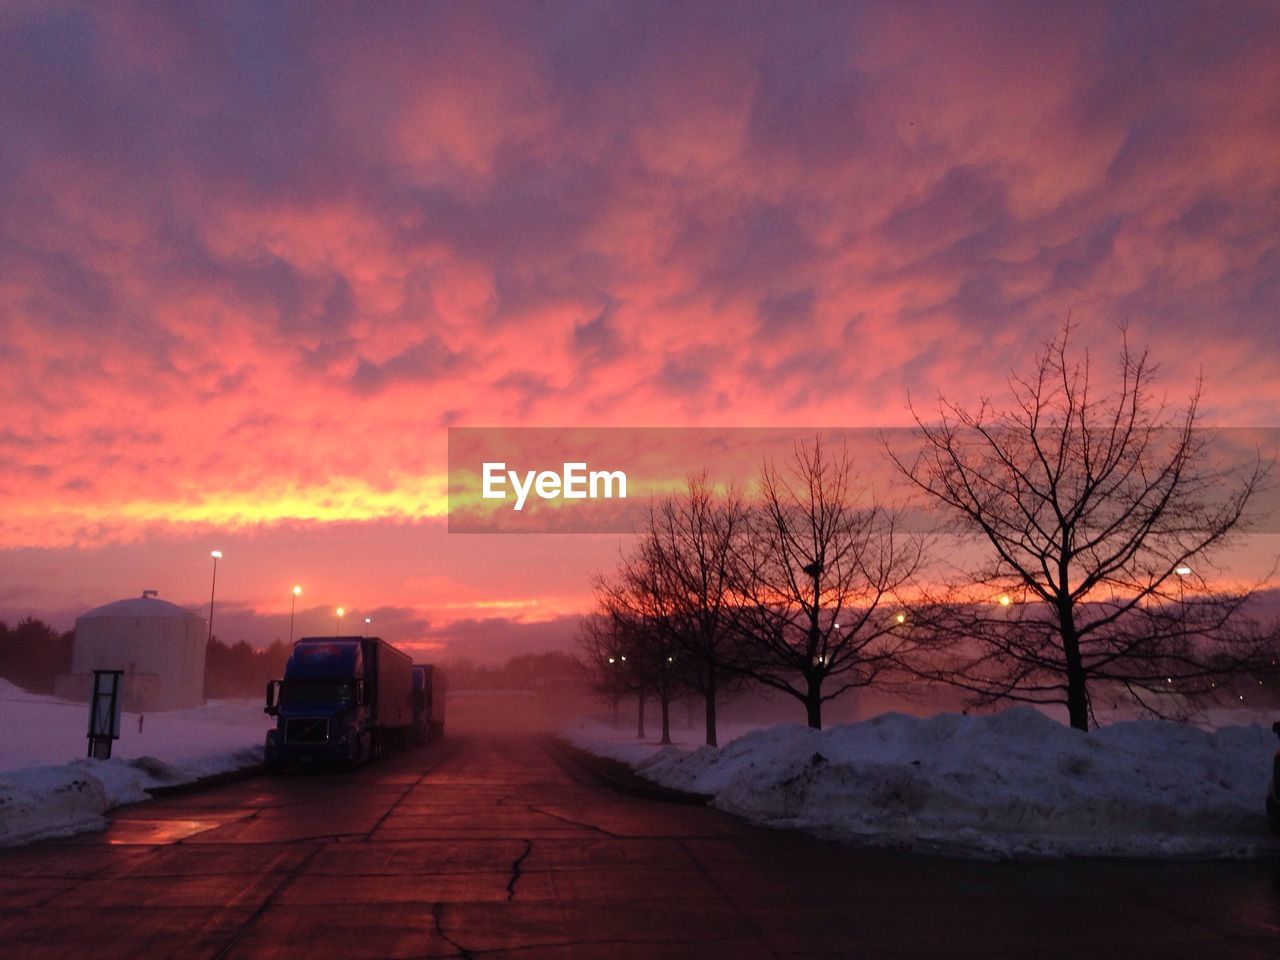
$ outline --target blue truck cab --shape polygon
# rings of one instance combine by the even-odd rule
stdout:
[[[413,720],[412,663],[408,656],[377,637],[300,638],[295,644],[282,678],[267,685],[265,712],[276,718],[276,726],[267,733],[264,749],[264,765],[272,772],[296,763],[323,763],[353,766],[378,757],[386,743],[406,740]]]

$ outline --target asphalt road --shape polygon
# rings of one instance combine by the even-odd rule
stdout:
[[[265,777],[117,810],[107,832],[0,852],[0,956],[7,958],[258,957],[350,960],[423,957],[616,958],[899,957],[903,956],[1197,958],[1280,957],[1280,896],[1276,862],[1198,863],[1072,861],[1037,864],[980,863],[852,848],[798,835],[758,829],[706,808],[642,799],[608,790],[549,752],[544,738],[474,728],[454,731],[443,741],[350,774]]]

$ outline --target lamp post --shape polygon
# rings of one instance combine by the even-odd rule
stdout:
[[[370,626],[372,621],[370,617],[365,617],[364,620],[365,627],[364,628],[364,636],[367,638]]]
[[[216,549],[210,552],[213,560],[213,568],[211,590],[210,611],[208,621],[208,627],[207,644],[211,643],[212,637],[213,616],[214,608],[214,598],[216,591],[216,574],[218,561],[223,555],[220,550]]]
[[[341,634],[340,626],[342,618],[345,614],[345,609],[341,607],[336,608],[335,627],[335,637],[340,636]]]
[[[291,606],[290,619],[289,642],[292,646],[294,629],[294,616],[297,597],[301,594],[302,590],[300,586],[295,584],[292,588],[291,593]]]

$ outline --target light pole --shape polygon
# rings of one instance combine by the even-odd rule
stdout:
[[[294,617],[296,601],[297,597],[301,594],[302,590],[300,585],[293,585],[291,592],[291,606],[290,619],[289,642],[291,646],[293,642],[294,624]]]
[[[214,598],[216,590],[216,580],[217,562],[222,556],[222,552],[216,549],[210,552],[213,560],[213,568],[211,590],[210,611],[208,621],[208,627],[207,644],[211,643],[212,637],[213,616],[214,608]]]
[[[364,636],[367,638],[370,625],[372,621],[370,617],[365,617],[364,620],[365,627],[364,628]]]
[[[340,636],[341,634],[340,626],[342,618],[345,614],[345,609],[341,607],[336,608],[335,629],[335,637]]]

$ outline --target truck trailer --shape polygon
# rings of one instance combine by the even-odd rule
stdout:
[[[414,664],[413,669],[413,696],[415,737],[421,742],[430,742],[442,736],[444,732],[446,683],[443,672],[438,666]]]
[[[385,746],[407,742],[413,732],[415,722],[413,665],[410,657],[381,638],[350,637],[302,638],[295,643],[282,680],[271,681],[267,686],[265,711],[276,718],[276,727],[267,732],[263,765],[274,771],[295,763],[325,762],[350,766],[378,758]]]

